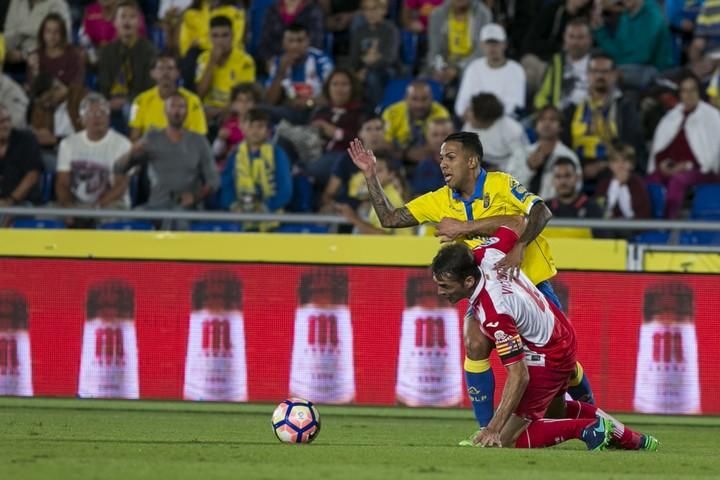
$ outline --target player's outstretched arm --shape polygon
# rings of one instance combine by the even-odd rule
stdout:
[[[448,242],[453,241],[459,238],[470,238],[478,236],[489,237],[502,226],[510,228],[519,236],[524,232],[525,226],[525,217],[521,216],[504,215],[500,215],[472,221],[464,221],[453,219],[448,217],[444,218],[437,224],[435,236],[440,238],[441,242]]]
[[[351,142],[347,151],[355,165],[361,170],[365,177],[371,202],[383,227],[388,228],[397,228],[417,226],[419,223],[406,207],[396,208],[391,204],[384,191],[376,173],[376,160],[372,151],[366,149],[360,140],[356,138]]]
[[[476,438],[476,442],[482,446],[502,446],[500,440],[500,436],[503,429],[513,413],[516,409],[527,387],[529,380],[529,374],[527,366],[522,359],[505,367],[508,374],[504,387],[500,403],[492,419],[486,428],[481,431]]]

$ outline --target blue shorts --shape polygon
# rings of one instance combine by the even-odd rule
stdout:
[[[546,280],[537,284],[536,286],[541,293],[545,296],[547,300],[553,303],[558,309],[562,311],[563,309],[559,299],[556,294],[550,282]]]

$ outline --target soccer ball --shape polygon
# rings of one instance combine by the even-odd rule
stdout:
[[[321,424],[318,410],[312,402],[299,398],[290,398],[279,404],[274,411],[272,417],[272,425],[274,433],[279,440],[284,443],[310,443],[316,438],[320,431]]]

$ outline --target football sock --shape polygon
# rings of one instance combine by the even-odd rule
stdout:
[[[489,360],[472,360],[466,356],[464,364],[465,375],[468,395],[472,404],[475,417],[480,427],[485,427],[493,417],[493,405],[495,382],[494,377]]]
[[[583,430],[590,425],[594,423],[597,419],[594,418],[590,419],[543,419],[532,422],[529,426],[520,436],[517,440],[515,446],[517,448],[540,448],[553,446],[571,439],[581,439]]]
[[[573,399],[585,402],[590,404],[594,404],[593,392],[588,379],[586,375],[584,375],[584,370],[580,362],[576,362],[576,368],[574,373],[569,382],[568,392]]]
[[[594,418],[598,415],[610,419],[613,423],[613,430],[612,434],[613,440],[612,444],[626,450],[636,450],[640,449],[642,439],[640,434],[635,432],[613,417],[602,410],[592,405],[583,402],[573,401],[566,401],[566,418],[573,419],[589,419]]]

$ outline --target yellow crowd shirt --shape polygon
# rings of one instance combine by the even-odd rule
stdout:
[[[409,147],[413,140],[413,130],[417,131],[415,136],[422,135],[424,141],[424,136],[428,126],[433,120],[450,118],[449,112],[440,104],[436,102],[432,103],[429,115],[424,119],[411,121],[409,113],[408,106],[406,101],[400,101],[391,105],[381,114],[385,124],[385,137],[388,142],[393,144],[399,148],[405,148]]]
[[[133,103],[130,114],[129,126],[141,130],[143,134],[152,129],[164,129],[167,125],[167,120],[164,109],[164,100],[160,97],[159,87],[155,87],[137,96]],[[184,125],[186,129],[202,135],[207,135],[207,126],[206,119],[202,103],[198,96],[188,90],[181,87],[178,92],[186,99],[188,106],[188,113]]]
[[[435,191],[427,193],[409,202],[406,206],[412,215],[421,223],[431,222],[436,223],[446,217],[464,221],[470,221],[502,215],[527,215],[535,203],[541,201],[540,197],[527,191],[520,183],[511,176],[502,172],[487,172],[483,170],[477,180],[475,192],[469,200],[465,200],[456,192],[445,186]],[[540,234],[535,240],[528,244],[521,267],[535,285],[553,277],[557,272],[548,241]],[[465,243],[474,248],[483,241],[485,237],[464,238]]]
[[[460,19],[457,19],[454,14],[450,14],[448,20],[448,49],[450,58],[464,58],[472,53],[472,43],[469,14]]]
[[[205,2],[200,10],[192,9],[186,10],[182,18],[179,37],[179,47],[181,56],[185,56],[188,50],[192,47],[194,42],[202,51],[210,49],[211,45],[209,30],[209,24],[211,19],[218,16],[224,16],[230,19],[233,25],[233,34],[237,47],[244,50],[244,35],[246,19],[245,10],[231,5],[221,6],[210,10],[209,6],[209,2]]]
[[[348,196],[364,201],[369,200],[369,195],[364,175],[359,172],[351,177],[348,186]],[[383,229],[387,233],[398,236],[411,236],[415,235],[415,228],[396,228],[392,229],[383,227],[377,214],[374,208],[371,207],[367,219],[368,223],[379,229]],[[401,192],[393,183],[383,186],[383,191],[393,207],[398,208],[403,206],[404,202]]]
[[[2,33],[0,33],[0,63],[1,65],[4,61],[5,55],[5,42],[4,37]]]
[[[210,107],[225,107],[229,105],[230,101],[231,91],[237,84],[247,82],[254,82],[256,77],[256,68],[253,58],[245,52],[236,48],[232,52],[226,62],[220,66],[215,66],[211,86],[207,94],[203,99],[204,105]],[[199,82],[203,75],[210,58],[210,51],[205,51],[199,57],[197,63],[196,82]]]

